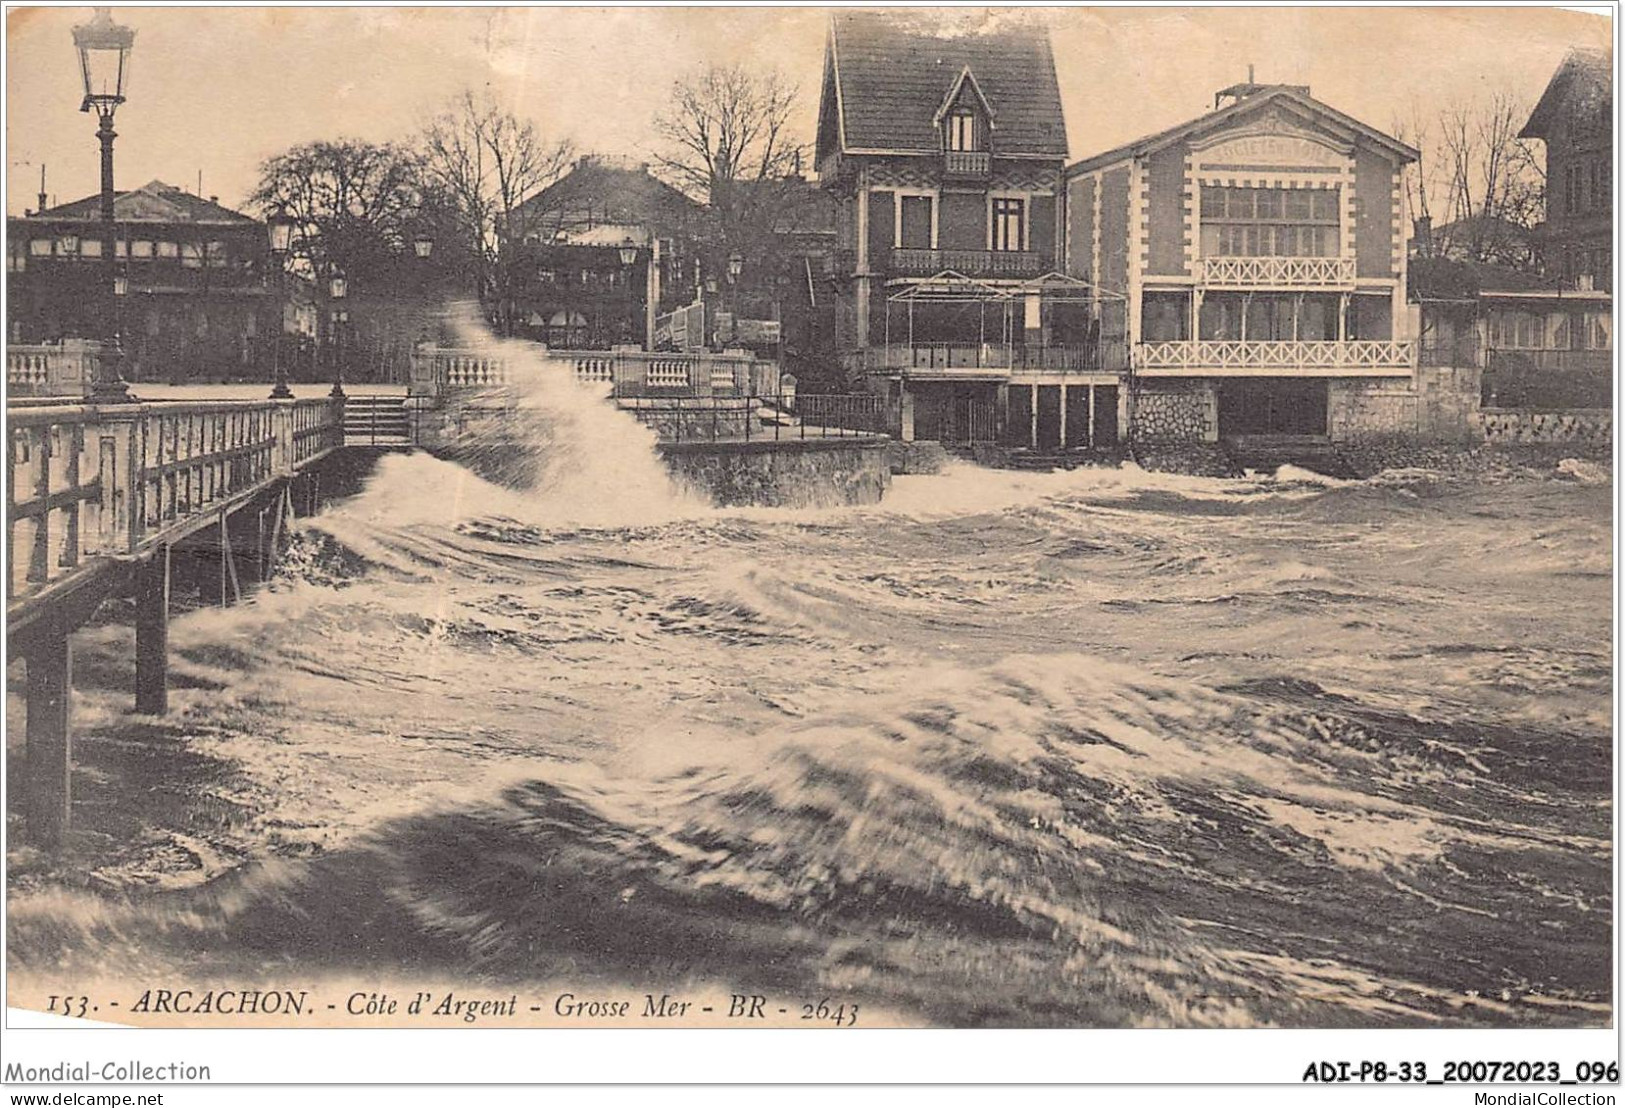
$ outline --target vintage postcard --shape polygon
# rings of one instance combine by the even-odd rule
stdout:
[[[6,13],[6,1000],[13,1022],[199,1029],[956,1029],[1414,1029],[1389,1056],[1237,1045],[1252,1081],[1329,1083],[1614,1083],[1613,15],[1542,7],[28,7]],[[8,1083],[224,1081],[206,1062],[67,1064],[20,1037]],[[1548,1049],[1436,1051],[1427,1030],[1573,1029]],[[1075,1080],[1214,1080],[1221,1071],[1099,1056]]]

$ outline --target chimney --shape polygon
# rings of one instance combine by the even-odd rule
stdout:
[[[1413,222],[1414,229],[1413,236],[1417,257],[1432,257],[1433,249],[1431,229],[1431,217],[1424,215],[1415,218]]]
[[[210,195],[208,198],[209,202],[212,204],[218,205],[219,201],[218,195]]]
[[[38,204],[38,211],[43,212],[48,206],[47,202],[48,198],[46,188],[46,166],[42,164],[40,176],[40,189],[37,196]]]

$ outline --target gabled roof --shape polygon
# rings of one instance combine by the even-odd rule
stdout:
[[[697,213],[698,205],[679,190],[653,176],[645,165],[634,167],[620,166],[593,156],[583,156],[568,173],[523,202],[515,212],[520,219],[540,218],[547,225],[566,229],[585,222],[596,224],[641,224],[668,230]]]
[[[944,12],[935,8],[908,12],[836,11],[831,18],[824,97],[834,97],[834,135],[820,135],[819,162],[834,149],[850,152],[936,153],[942,149],[938,111],[969,73],[974,89],[998,121],[996,153],[1064,158],[1067,154],[1065,122],[1048,31],[1036,23],[1017,22],[988,31],[954,34],[943,29]]]
[[[1355,140],[1380,148],[1398,160],[1407,162],[1417,160],[1420,155],[1416,149],[1310,96],[1303,86],[1274,85],[1257,87],[1259,91],[1197,118],[1079,161],[1068,168],[1069,173],[1089,171],[1135,156],[1142,156],[1183,140],[1221,127],[1274,103],[1293,107]]]
[[[1576,100],[1593,99],[1604,116],[1611,115],[1612,93],[1611,84],[1612,70],[1610,53],[1606,50],[1576,47],[1570,50],[1552,77],[1518,137],[1525,138],[1545,138],[1556,121]]]
[[[933,124],[940,127],[943,119],[959,100],[961,92],[968,84],[987,117],[990,129],[996,126],[995,113],[970,68],[967,64],[949,89],[933,118]]]
[[[177,187],[155,180],[136,189],[114,193],[114,215],[116,221],[128,222],[216,224],[251,224],[257,222],[253,217],[224,207],[217,202],[188,193]],[[32,218],[51,220],[100,220],[100,193],[38,212]]]

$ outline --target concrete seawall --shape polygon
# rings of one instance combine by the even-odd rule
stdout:
[[[677,479],[709,496],[718,506],[761,506],[800,508],[879,503],[891,483],[891,470],[886,449],[890,440],[879,436],[753,442],[665,443],[658,449]]]

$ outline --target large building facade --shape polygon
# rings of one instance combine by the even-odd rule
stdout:
[[[263,222],[156,180],[139,188],[118,193],[114,202],[116,267],[125,279],[125,294],[114,299],[109,288],[99,197],[95,196],[8,219],[8,343],[49,344],[72,338],[99,338],[112,329],[121,333],[125,357],[122,370],[130,380],[269,379],[273,344],[284,330],[297,330],[297,321],[284,321],[285,296],[277,281]]]
[[[1121,419],[1143,441],[1208,441],[1254,435],[1343,437],[1405,427],[1413,406],[1415,349],[1409,335],[1402,174],[1416,150],[1312,98],[1307,87],[1247,83],[1220,91],[1212,113],[1074,164],[1067,169],[1067,272],[1123,297],[1096,301],[1102,346],[1121,344],[1131,352],[1121,396]]]
[[[1613,258],[1612,207],[1612,68],[1610,55],[1603,51],[1575,49],[1561,63],[1519,136],[1542,140],[1546,149],[1546,220],[1538,235],[1545,271],[1564,280],[1611,290]]]
[[[897,401],[903,438],[1078,445],[1101,433],[1088,412],[1115,415],[1116,399],[1095,395],[1090,385],[1114,390],[1117,380],[1089,329],[1093,290],[1087,282],[1062,275],[1067,138],[1051,45],[1042,27],[1019,24],[991,32],[944,34],[938,13],[897,14],[852,11],[831,17],[815,150],[820,183],[835,198],[837,232],[835,337],[849,381]]]

